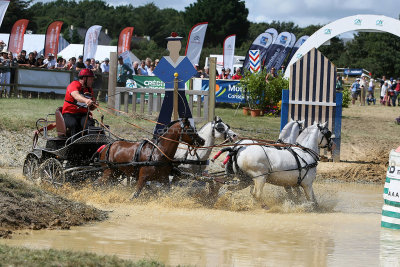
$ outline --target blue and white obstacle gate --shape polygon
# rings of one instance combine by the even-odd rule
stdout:
[[[281,131],[291,117],[294,120],[305,120],[305,127],[312,125],[314,121],[321,122],[328,121],[328,127],[333,131],[333,140],[336,144],[336,148],[333,152],[333,157],[334,161],[340,161],[341,122],[342,112],[342,93],[336,91],[335,87],[336,79],[336,67],[324,56],[316,49],[314,48],[296,62],[291,67],[289,85],[289,90],[283,90],[282,95]]]

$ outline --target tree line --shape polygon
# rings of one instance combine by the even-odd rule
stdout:
[[[108,30],[108,33],[113,40],[111,45],[116,45],[120,31],[124,28],[130,26],[134,26],[134,34],[138,36],[150,36],[151,40],[132,44],[132,52],[142,59],[148,57],[155,59],[166,55],[166,43],[164,39],[173,31],[184,37],[182,44],[182,54],[186,46],[187,36],[192,26],[199,22],[205,22],[209,23],[202,53],[200,60],[200,65],[204,64],[205,57],[211,54],[222,54],[222,44],[225,37],[231,34],[237,34],[235,55],[244,55],[254,39],[268,28],[274,28],[279,32],[286,31],[294,33],[298,39],[304,35],[311,35],[324,25],[312,25],[301,27],[292,22],[273,21],[269,23],[255,23],[248,20],[248,10],[245,6],[245,1],[237,0],[199,0],[187,6],[183,12],[170,8],[161,9],[152,3],[137,7],[126,5],[112,6],[101,0],[85,0],[81,1],[63,0],[57,0],[50,2],[38,2],[33,4],[31,0],[12,0],[10,4],[0,29],[4,33],[9,33],[15,21],[22,18],[29,19],[28,29],[35,33],[44,34],[50,22],[61,19],[64,23],[62,33],[65,39],[72,43],[84,43],[75,31],[77,27],[87,28],[97,24]],[[331,39],[331,45],[322,46],[318,49],[338,67],[363,68],[368,69],[376,77],[384,75],[395,77],[400,76],[400,63],[397,59],[400,55],[400,38],[388,33],[373,33],[359,32],[352,41],[345,43],[338,38]],[[70,25],[73,25],[75,30],[70,34]]]

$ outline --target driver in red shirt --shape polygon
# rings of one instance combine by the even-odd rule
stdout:
[[[63,117],[65,122],[65,125],[70,136],[72,136],[81,131],[88,128],[88,126],[94,126],[94,121],[91,114],[90,110],[94,110],[96,102],[93,96],[93,91],[92,87],[94,80],[94,73],[89,69],[82,69],[78,75],[78,81],[74,81],[67,87],[64,104],[62,110]]]

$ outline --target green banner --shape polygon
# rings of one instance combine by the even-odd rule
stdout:
[[[158,77],[154,76],[133,76],[133,79],[136,83],[137,88],[152,88],[165,89],[165,83],[161,81]]]

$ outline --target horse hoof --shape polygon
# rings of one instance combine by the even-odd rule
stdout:
[[[134,201],[133,200],[138,198],[140,193],[141,192],[136,192],[132,194],[130,198],[130,201]]]

